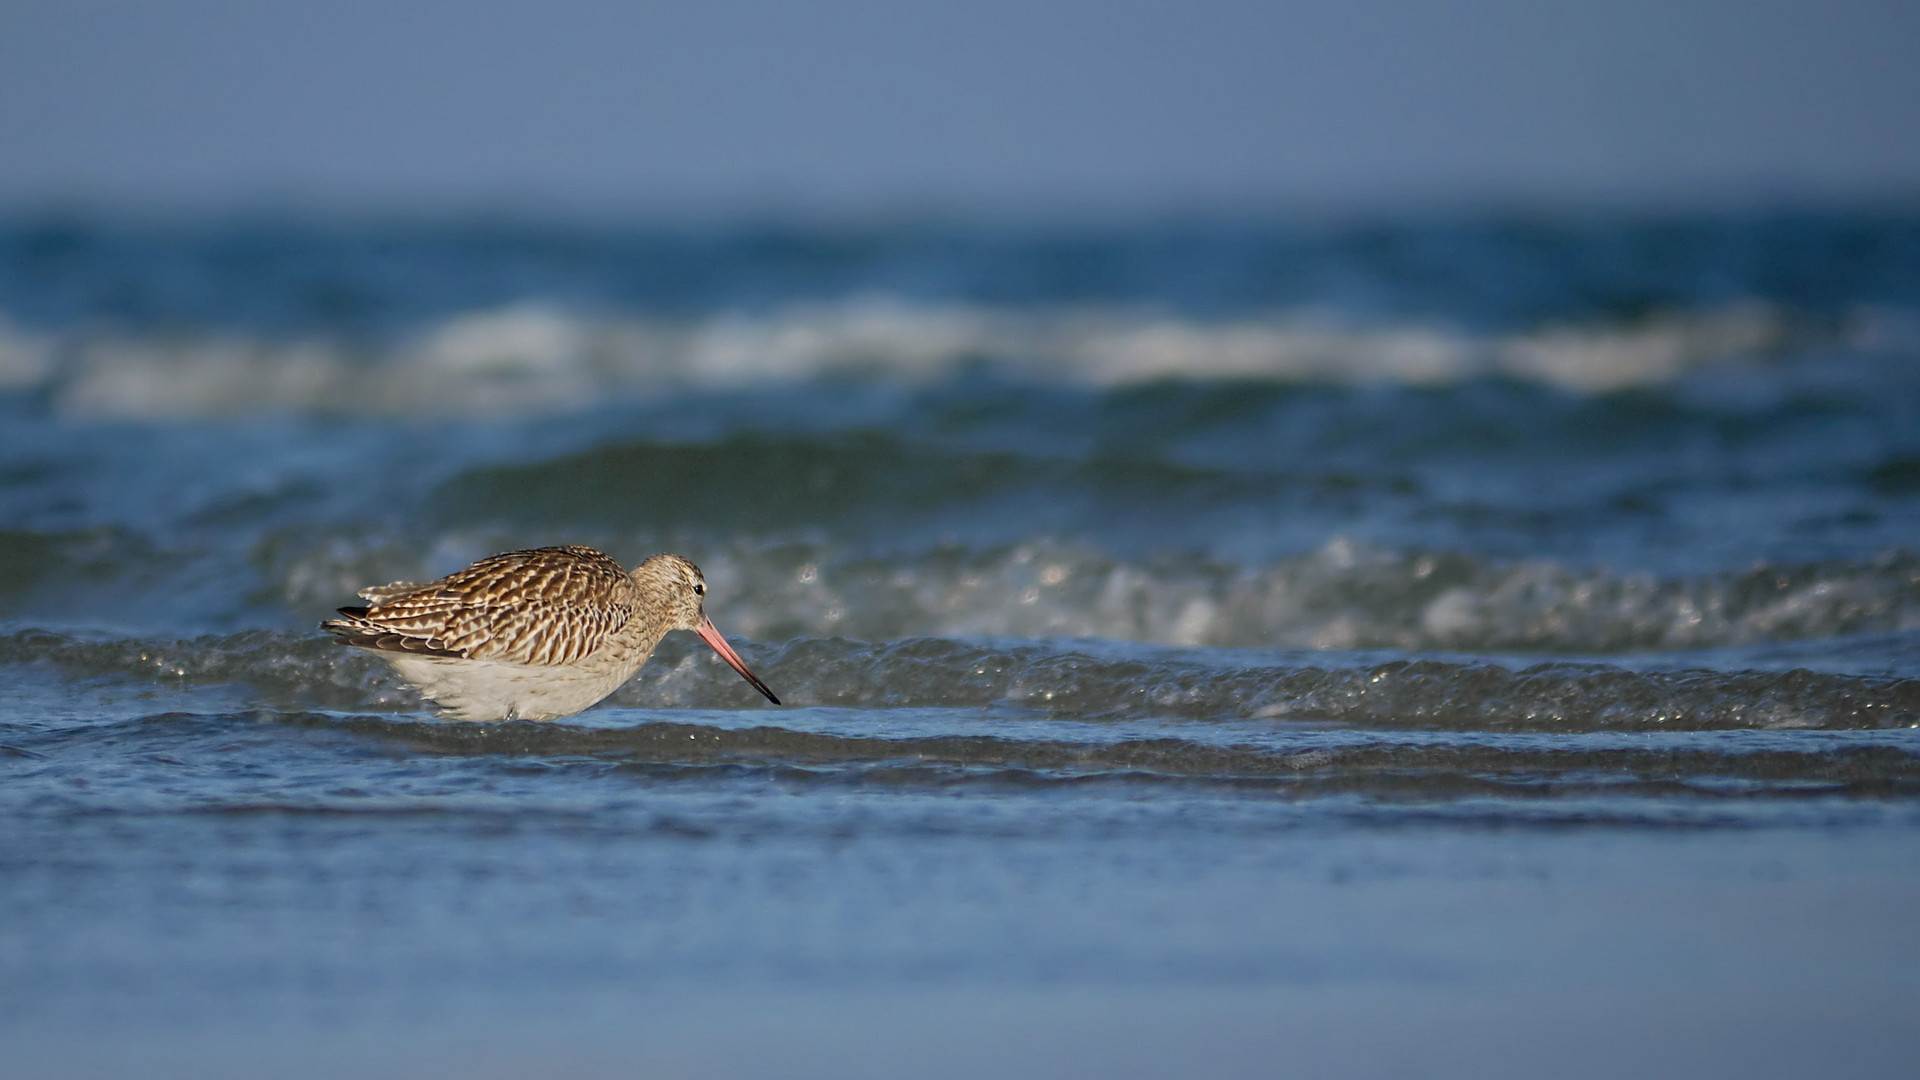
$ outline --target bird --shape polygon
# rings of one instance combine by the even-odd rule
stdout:
[[[338,608],[338,617],[319,624],[341,643],[377,654],[451,719],[472,721],[553,720],[573,715],[603,700],[641,668],[664,636],[671,630],[691,630],[775,706],[780,699],[749,669],[704,613],[705,579],[698,567],[682,556],[659,553],[627,572],[617,560],[589,546],[558,546],[506,552],[484,558],[462,570],[423,585],[402,581],[360,590],[367,606]]]

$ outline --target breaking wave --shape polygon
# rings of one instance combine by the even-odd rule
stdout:
[[[776,646],[743,643],[744,657],[790,704],[801,707],[880,709],[958,708],[984,711],[984,720],[1041,716],[1081,720],[1182,719],[1432,730],[1576,732],[1903,728],[1920,724],[1920,680],[1805,671],[1639,671],[1587,661],[1515,666],[1479,660],[1370,658],[1361,653],[1300,656],[1208,655],[1075,642],[990,642],[928,638],[874,644],[838,638],[802,638]],[[26,628],[0,638],[0,664],[48,664],[69,678],[122,680],[159,690],[243,683],[273,708],[417,711],[424,705],[376,658],[320,640],[318,635],[259,631],[182,640],[94,638]],[[644,709],[746,709],[760,699],[694,642],[669,640],[639,678],[615,693],[614,705]]]
[[[1118,386],[1165,379],[1249,379],[1287,382],[1444,384],[1497,375],[1585,392],[1654,385],[1717,361],[1772,353],[1795,342],[1797,333],[1783,314],[1759,303],[1653,317],[1626,324],[1550,326],[1526,332],[1481,335],[1437,325],[1370,327],[1306,311],[1213,322],[1122,308],[1032,310],[856,298],[834,303],[798,304],[766,314],[725,313],[685,319],[594,317],[534,303],[455,315],[391,345],[348,344],[321,337],[287,339],[212,333],[137,336],[77,330],[36,334],[0,319],[0,389],[39,390],[60,413],[78,416],[169,418],[262,413],[479,414],[558,411],[596,404],[610,396],[847,379],[927,383],[985,368],[1015,378],[1093,386]],[[1858,338],[1871,347],[1883,322],[1862,317]]]
[[[1894,549],[1866,559],[1803,563],[1762,563],[1740,570],[1671,578],[1533,560],[1506,562],[1450,552],[1402,551],[1337,539],[1305,555],[1250,566],[1192,555],[1133,561],[1061,541],[1037,541],[982,550],[958,547],[887,557],[862,556],[830,543],[733,544],[706,550],[701,559],[727,630],[761,641],[832,635],[879,641],[915,636],[1096,638],[1184,646],[1593,654],[1696,650],[1920,629],[1920,553]],[[419,552],[397,541],[374,536],[356,540],[277,537],[255,557],[271,575],[272,600],[318,616],[373,582],[432,577]],[[451,548],[463,558],[513,546],[526,535],[467,533]],[[642,554],[667,544],[612,541],[597,537],[607,549]]]

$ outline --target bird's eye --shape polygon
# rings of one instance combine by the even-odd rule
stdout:
[[[700,596],[704,596],[706,589],[704,582],[696,582],[693,586],[693,591]]]

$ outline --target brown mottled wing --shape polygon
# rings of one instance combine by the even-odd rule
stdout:
[[[569,665],[594,651],[638,612],[637,592],[625,570],[610,557],[587,547],[559,547],[510,552],[490,557],[438,581],[406,588],[403,583],[366,590],[369,607],[340,609],[341,618],[321,624],[347,643],[368,648],[474,659],[495,659],[542,666]]]

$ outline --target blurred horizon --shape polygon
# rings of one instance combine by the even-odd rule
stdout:
[[[1279,228],[1344,230],[1436,224],[1617,226],[1808,217],[1920,218],[1920,183],[1895,189],[1848,192],[1747,192],[1735,195],[1499,197],[1489,195],[1378,200],[1299,197],[1233,201],[1172,200],[1119,203],[905,199],[858,204],[772,199],[721,202],[665,199],[622,202],[516,200],[340,202],[285,196],[149,203],[54,197],[0,201],[0,224],[10,229],[213,230],[253,228],[351,232],[383,229],[497,229],[563,235],[588,230],[616,235],[769,231],[823,234],[852,234],[961,229],[1017,229],[1040,235],[1165,228]]]
[[[1920,199],[1920,136],[1909,119],[1920,76],[1907,54],[1920,35],[1920,8],[1879,0],[1827,4],[1696,0],[1541,8],[1504,2],[1142,5],[1119,11],[1075,0],[945,7],[844,2],[792,7],[759,0],[700,6],[494,3],[288,4],[191,0],[158,8],[119,0],[76,6],[26,0],[0,13],[0,216],[144,218],[273,217],[329,220],[477,218],[597,223],[673,220],[1128,219],[1608,210],[1647,213],[1780,206],[1914,206]]]

